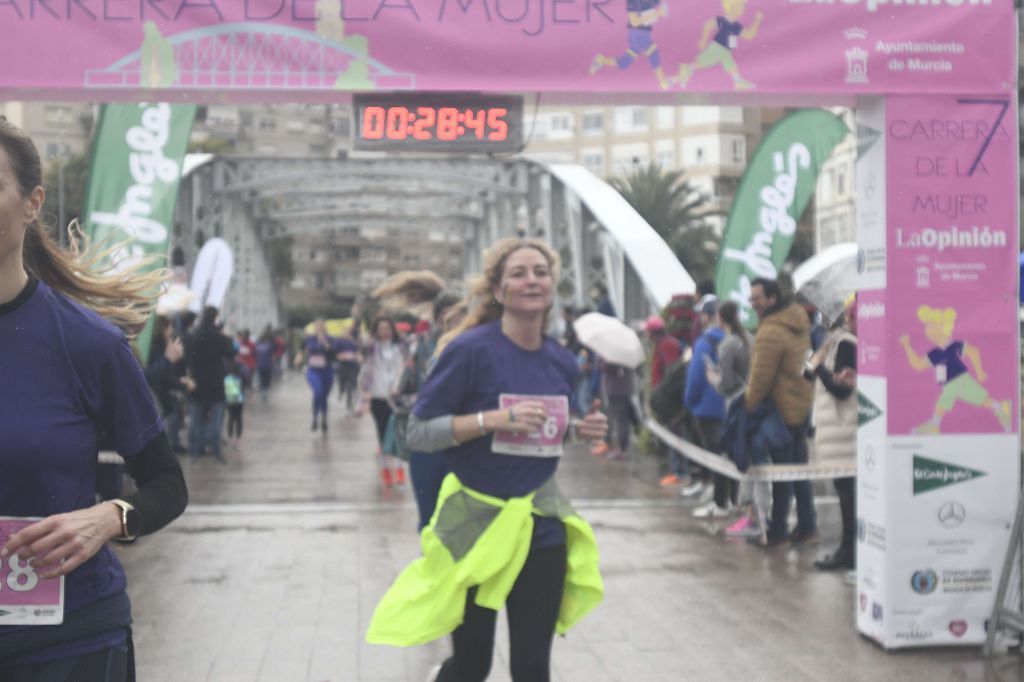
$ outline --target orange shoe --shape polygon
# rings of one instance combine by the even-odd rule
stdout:
[[[400,486],[405,484],[406,477],[404,467],[398,466],[394,471],[394,479],[396,484]]]
[[[392,476],[390,468],[383,468],[381,471],[382,482],[384,486],[390,488],[392,485]]]
[[[608,452],[609,446],[606,442],[602,441],[597,444],[590,449],[590,454],[596,456],[600,456]]]
[[[671,487],[680,485],[681,481],[680,477],[675,474],[668,474],[659,479],[659,485],[663,487]]]

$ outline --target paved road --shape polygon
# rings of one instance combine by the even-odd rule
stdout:
[[[270,403],[248,405],[242,445],[228,452],[229,465],[184,461],[193,503],[184,517],[161,533],[119,550],[128,572],[134,610],[139,679],[143,682],[419,682],[448,651],[445,641],[405,650],[364,644],[363,638],[373,607],[397,572],[418,553],[414,504],[408,489],[384,491],[377,484],[371,420],[346,418],[335,402],[329,436],[309,433],[309,398],[302,378],[293,373],[272,394]],[[762,550],[722,537],[720,524],[694,521],[680,502],[655,484],[656,464],[645,457],[631,463],[599,460],[579,448],[567,454],[558,478],[594,527],[600,544],[607,595],[603,605],[554,646],[554,680],[561,682],[676,682],[682,680],[852,681],[857,680],[999,681],[1024,680],[1024,666],[1013,656],[985,663],[974,648],[887,653],[856,634],[853,624],[854,594],[838,575],[816,573],[811,565],[819,548]],[[507,639],[501,618],[492,682],[507,682]],[[824,502],[819,509],[823,528],[835,534],[837,508]]]

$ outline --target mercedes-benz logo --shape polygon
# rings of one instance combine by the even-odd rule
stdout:
[[[946,501],[939,509],[937,515],[938,519],[943,526],[949,529],[957,528],[966,520],[966,511],[964,505],[955,501]]]
[[[865,462],[865,469],[867,473],[873,473],[876,465],[876,454],[874,448],[868,445],[865,449],[864,464]]]

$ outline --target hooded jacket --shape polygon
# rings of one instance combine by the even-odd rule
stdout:
[[[717,365],[719,360],[718,347],[725,336],[725,331],[718,327],[710,327],[695,343],[693,356],[687,375],[683,398],[683,405],[696,417],[724,420],[726,415],[724,399],[714,388],[707,379],[705,358],[709,358],[710,362]]]
[[[745,402],[748,412],[753,411],[764,399],[771,399],[787,425],[793,427],[804,424],[810,411],[813,397],[812,386],[802,376],[806,354],[810,349],[810,324],[806,313],[799,305],[790,304],[766,315],[762,319],[755,338],[751,358],[751,365]]]

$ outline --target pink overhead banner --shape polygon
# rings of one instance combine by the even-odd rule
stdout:
[[[1013,92],[1016,78],[1016,20],[1012,0],[425,0],[423,0],[0,0],[0,96],[29,95],[40,98],[136,99],[160,91],[222,101],[248,92],[292,101],[325,96],[336,90],[388,90],[724,93],[976,93]]]

